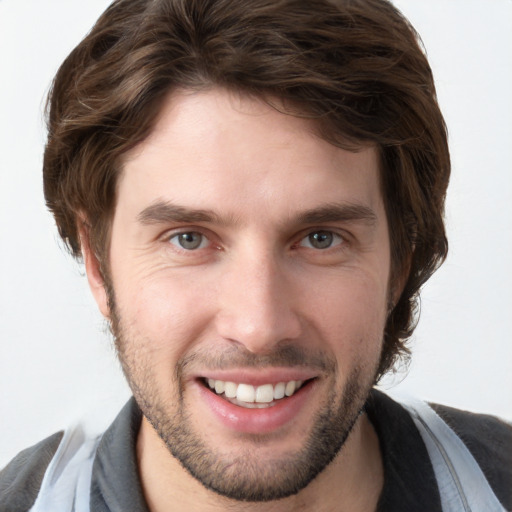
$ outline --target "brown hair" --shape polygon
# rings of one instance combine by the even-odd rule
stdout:
[[[408,275],[399,301],[390,307],[379,373],[379,377],[392,367],[398,355],[409,354],[404,344],[416,325],[419,289],[446,257],[447,247],[443,221],[443,209],[450,168],[445,125],[437,103],[432,73],[412,25],[386,0],[117,0],[107,9],[84,40],[72,51],[57,73],[48,101],[48,141],[44,157],[44,188],[47,205],[54,214],[60,235],[77,258],[81,253],[78,231],[81,215],[87,219],[91,246],[108,269],[109,230],[115,205],[116,182],[122,155],[149,135],[163,99],[175,88],[196,89],[220,86],[294,106],[289,113],[314,119],[322,136],[331,143],[355,150],[362,145],[375,144],[380,150],[383,192],[390,228],[392,267],[391,286],[397,286],[400,276]]]

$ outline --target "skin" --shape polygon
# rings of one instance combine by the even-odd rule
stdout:
[[[83,250],[90,286],[101,311],[112,323],[123,368],[144,416],[138,438],[137,455],[144,493],[151,511],[176,510],[204,511],[225,510],[374,510],[383,484],[383,469],[376,433],[361,409],[375,378],[389,302],[390,252],[388,227],[379,182],[379,165],[376,149],[369,147],[354,153],[334,147],[316,136],[311,121],[281,114],[260,100],[214,89],[201,93],[175,92],[166,100],[151,136],[125,156],[112,227],[109,267],[112,292],[108,294],[97,261],[85,242]],[[261,433],[251,415],[245,430],[220,419],[207,399],[202,377],[227,375],[242,382],[276,382],[300,373],[309,381],[302,394],[288,409],[288,419],[274,427],[270,408]],[[315,454],[304,452],[319,425],[339,428],[334,437],[343,447],[326,442],[332,453],[299,487],[276,500],[271,497],[284,486],[283,474],[297,481],[299,471]],[[204,449],[200,458],[210,456],[205,478],[224,467],[217,483],[206,483],[176,455],[180,442]],[[244,502],[230,497],[229,484],[241,481],[267,492],[267,502]],[[199,245],[192,249],[181,246],[179,234],[187,233]],[[325,243],[319,247],[315,236]]]

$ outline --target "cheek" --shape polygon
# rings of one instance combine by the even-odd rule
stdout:
[[[211,316],[210,311],[211,299],[201,286],[186,276],[166,276],[161,273],[139,279],[127,279],[115,286],[117,306],[122,323],[127,331],[125,337],[135,340],[146,347],[146,351],[151,351],[166,360],[180,358],[194,343],[200,336]]]
[[[341,279],[331,279],[324,287],[324,293],[317,294],[314,301],[310,301],[309,316],[311,322],[321,334],[321,338],[329,340],[329,344],[336,357],[341,368],[351,366],[355,360],[371,360],[379,358],[387,312],[387,285],[369,275],[355,274],[351,275],[347,274]]]

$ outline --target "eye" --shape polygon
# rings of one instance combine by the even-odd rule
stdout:
[[[208,246],[209,240],[201,233],[193,231],[188,232],[182,232],[174,235],[169,238],[169,242],[174,245],[180,249],[184,249],[190,251],[204,248]]]
[[[326,231],[322,230],[320,231],[315,231],[310,233],[305,237],[301,240],[299,245],[303,247],[307,247],[319,250],[324,250],[342,244],[344,240],[341,236],[331,231]]]

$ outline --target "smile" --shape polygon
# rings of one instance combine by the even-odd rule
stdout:
[[[234,370],[218,371],[216,375],[204,375],[195,379],[196,385],[192,388],[197,390],[207,410],[210,410],[223,426],[232,431],[242,432],[256,435],[269,434],[278,430],[306,415],[317,402],[312,398],[318,391],[320,376],[315,371],[285,368],[274,368],[261,371]]]
[[[262,408],[271,407],[277,404],[277,402],[285,397],[290,397],[303,386],[304,381],[297,381],[293,380],[274,384],[269,383],[257,386],[244,383],[240,383],[211,379],[207,379],[206,383],[211,390],[235,405],[247,408]]]

